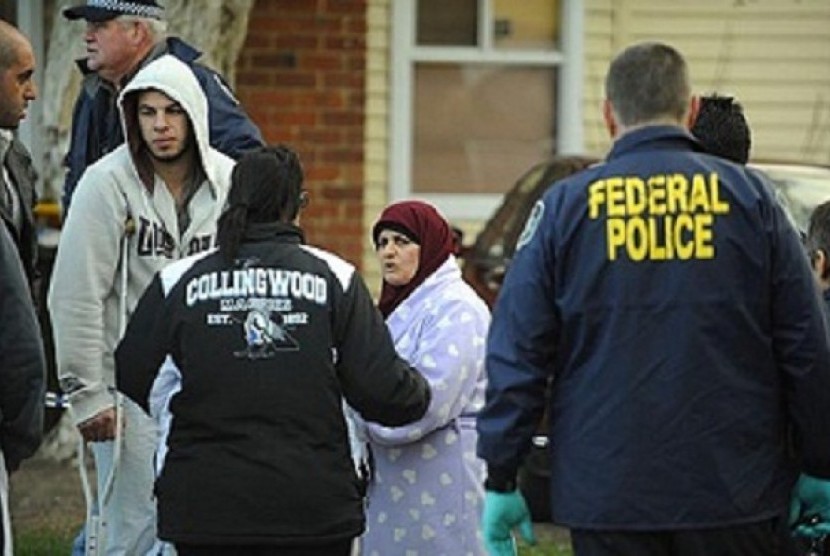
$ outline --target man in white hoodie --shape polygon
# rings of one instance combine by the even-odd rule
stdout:
[[[174,260],[212,247],[215,242],[216,222],[224,205],[233,161],[209,146],[207,100],[190,68],[174,57],[165,55],[142,69],[122,92],[118,100],[126,142],[88,168],[81,179],[61,235],[48,301],[53,324],[59,377],[62,389],[68,394],[76,424],[85,441],[92,443],[98,479],[101,517],[107,534],[97,539],[104,555],[144,555],[155,545],[152,457],[156,446],[156,425],[136,405],[115,395],[113,352],[138,299],[156,272]],[[119,457],[110,496],[103,495],[114,457]]]

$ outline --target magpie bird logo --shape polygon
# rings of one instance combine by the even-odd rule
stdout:
[[[246,349],[238,351],[233,354],[238,358],[257,359],[273,358],[278,351],[294,351],[299,349],[299,344],[281,325],[274,322],[267,313],[259,310],[250,310],[243,323],[243,331],[246,344]]]

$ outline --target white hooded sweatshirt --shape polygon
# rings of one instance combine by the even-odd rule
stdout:
[[[81,423],[113,405],[114,369],[114,351],[126,324],[140,297],[156,272],[171,262],[215,246],[217,220],[224,206],[234,161],[208,145],[208,102],[188,65],[166,54],[139,71],[119,96],[119,105],[126,142],[89,167],[83,174],[73,199],[73,207],[63,227],[50,287],[48,303],[53,326],[59,379],[63,390],[68,393],[76,423]],[[139,174],[141,146],[136,110],[138,92],[149,89],[160,91],[180,104],[189,116],[191,132],[197,144],[204,179],[188,203],[190,222],[185,232],[180,235],[175,200],[159,176],[145,171],[143,181]],[[128,248],[122,250],[124,234]],[[140,167],[152,169],[146,162]],[[122,274],[126,260],[126,277]]]

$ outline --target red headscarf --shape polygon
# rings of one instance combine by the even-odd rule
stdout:
[[[401,286],[393,286],[384,281],[378,306],[385,318],[422,283],[441,266],[454,251],[453,234],[449,225],[435,207],[422,201],[403,201],[387,206],[374,226],[372,232],[374,242],[377,247],[379,234],[387,228],[402,232],[420,246],[420,253],[417,271],[409,283]]]

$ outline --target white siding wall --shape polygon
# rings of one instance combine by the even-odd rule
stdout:
[[[584,0],[585,45],[583,121],[586,152],[602,156],[611,145],[600,116],[605,71],[612,57],[625,46],[639,40],[662,40],[677,46],[689,61],[695,93],[704,94],[714,92],[736,95],[745,107],[753,132],[753,158],[760,159],[803,160],[830,164],[830,0],[609,0]],[[393,0],[368,0],[367,47],[366,165],[364,203],[364,274],[373,293],[379,290],[380,275],[369,237],[370,228],[388,198],[390,32]],[[466,241],[471,243],[484,221],[457,222],[467,233]]]
[[[675,45],[686,57],[689,64],[695,92],[702,94],[716,92],[735,95],[744,106],[753,132],[753,158],[791,160],[830,163],[830,0],[697,0],[693,2],[657,0],[586,0],[586,46],[585,103],[586,149],[594,153],[605,153],[609,143],[597,108],[602,98],[602,83],[607,65],[615,53],[626,45],[640,40],[661,40]]]
[[[600,110],[604,94],[604,76],[609,62],[618,48],[614,39],[614,16],[619,12],[614,10],[613,5],[624,3],[619,0],[586,0],[585,13],[585,36],[584,93],[583,112],[585,152],[600,156],[606,152],[610,143],[602,119]]]
[[[381,277],[370,236],[372,226],[388,200],[388,164],[390,143],[388,135],[390,114],[389,109],[390,102],[389,73],[391,14],[390,0],[367,0],[367,63],[364,190],[363,243],[364,247],[363,262],[363,275],[369,288],[376,296],[379,292]]]

